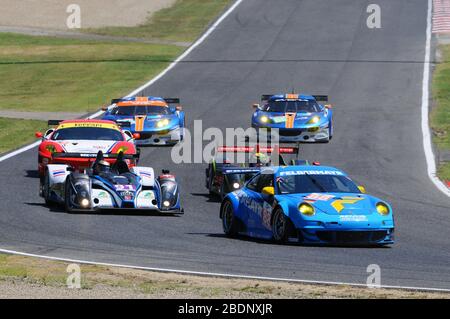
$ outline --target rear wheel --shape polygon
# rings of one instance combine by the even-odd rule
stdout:
[[[222,220],[223,230],[225,234],[229,237],[236,237],[238,233],[238,229],[237,222],[232,205],[232,203],[228,200],[223,203],[222,208]]]

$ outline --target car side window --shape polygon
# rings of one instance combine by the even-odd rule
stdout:
[[[260,179],[260,176],[262,175],[258,175],[256,176],[252,179],[251,179],[247,185],[247,188],[251,190],[256,192],[258,187],[258,183]]]
[[[274,179],[274,175],[272,174],[260,174],[261,177],[257,186],[257,192],[261,193],[263,188],[266,187],[273,187],[274,185],[273,181]]]

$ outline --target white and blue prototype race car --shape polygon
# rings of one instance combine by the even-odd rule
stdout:
[[[119,153],[117,160],[112,166],[105,160],[100,150],[92,166],[82,173],[75,171],[71,166],[60,164],[48,164],[41,193],[47,204],[63,204],[67,212],[75,212],[109,210],[137,210],[145,212],[151,212],[177,214],[183,214],[184,210],[181,208],[179,186],[174,175],[165,170],[156,179],[153,168],[147,167],[135,167],[129,168],[123,158],[123,153]]]

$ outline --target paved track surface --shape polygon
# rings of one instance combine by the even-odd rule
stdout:
[[[366,27],[366,9],[370,1],[352,0],[246,0],[229,16],[207,40],[145,93],[181,97],[191,127],[193,119],[202,119],[204,127],[248,127],[252,110],[250,106],[261,93],[281,92],[295,87],[299,91],[330,95],[335,105],[335,137],[329,145],[305,145],[303,157],[340,167],[365,186],[369,192],[391,202],[396,212],[397,243],[390,248],[352,248],[284,246],[247,239],[228,239],[223,236],[218,214],[219,203],[209,199],[204,186],[204,165],[196,164],[178,166],[170,162],[170,148],[147,148],[143,150],[142,163],[158,168],[168,167],[177,173],[184,190],[183,196],[186,213],[183,217],[168,217],[117,215],[71,215],[44,207],[37,194],[36,149],[29,151],[0,164],[3,185],[0,189],[0,247],[55,256],[154,267],[300,279],[366,283],[368,264],[379,264],[382,271],[382,284],[450,289],[450,200],[436,189],[427,177],[420,125],[420,106],[427,9],[426,0],[379,0],[382,10],[382,30],[371,30]]]

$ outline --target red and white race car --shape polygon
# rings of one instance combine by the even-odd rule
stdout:
[[[140,137],[126,130],[122,130],[115,122],[102,120],[87,120],[82,119],[78,120],[55,121],[49,120],[48,125],[56,125],[56,128],[51,128],[44,134],[40,132],[36,132],[36,137],[43,139],[39,147],[38,166],[39,177],[44,177],[47,164],[66,164],[70,166],[75,170],[81,171],[91,166],[99,151],[103,152],[105,160],[113,164],[116,160],[119,153],[123,152],[125,160],[130,167],[135,166],[139,158],[139,152],[135,145],[135,138]]]

